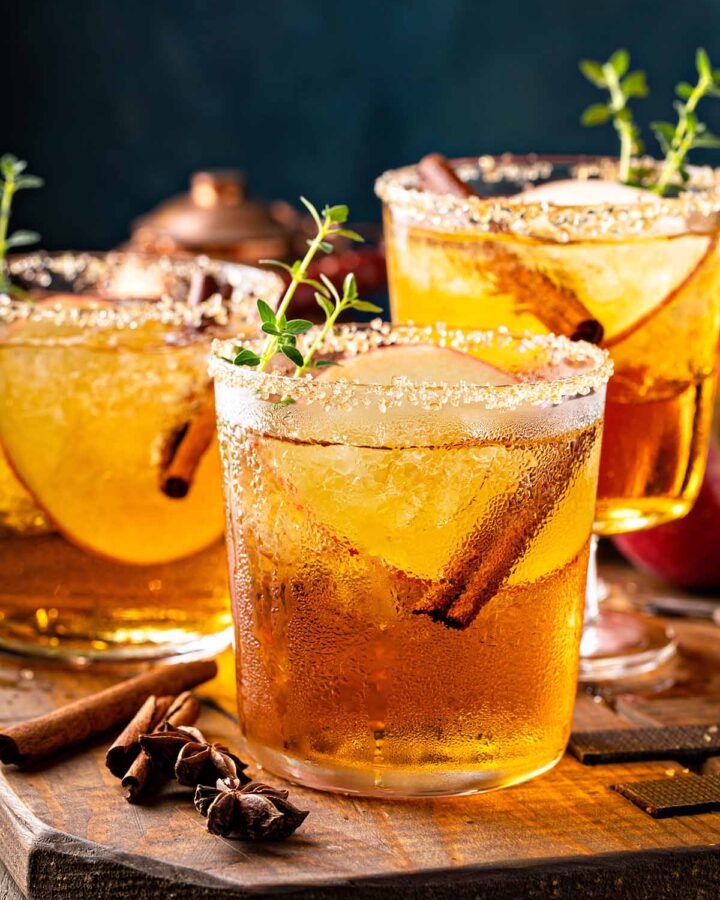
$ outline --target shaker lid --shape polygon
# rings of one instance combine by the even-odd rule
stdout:
[[[170,198],[133,222],[132,230],[134,238],[152,236],[156,238],[164,237],[183,247],[231,246],[258,239],[290,239],[290,235],[284,226],[273,217],[268,206],[261,202],[247,199],[245,175],[238,169],[198,171],[191,176],[189,193]]]

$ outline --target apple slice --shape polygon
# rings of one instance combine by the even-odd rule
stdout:
[[[461,382],[478,385],[506,385],[518,381],[514,376],[478,358],[451,348],[443,348],[429,344],[405,345],[378,348],[343,359],[340,365],[321,369],[317,378],[324,381],[336,381],[344,378],[362,383],[386,385],[391,383],[394,378],[402,376],[419,383],[436,383],[457,384]]]
[[[525,268],[541,273],[560,289],[568,291],[602,324],[605,332],[603,346],[612,346],[625,338],[674,299],[696,274],[716,245],[714,239],[706,234],[687,234],[683,221],[667,219],[668,236],[618,240],[614,239],[555,243],[550,241],[513,244],[513,251]],[[562,207],[588,206],[610,204],[629,206],[641,201],[655,203],[660,201],[652,192],[602,180],[570,181],[551,182],[511,198],[523,202],[543,202]]]
[[[510,201],[548,203],[558,206],[585,206],[609,204],[626,206],[642,201],[659,202],[659,197],[651,191],[632,187],[617,182],[600,179],[562,179],[546,183],[512,196]]]

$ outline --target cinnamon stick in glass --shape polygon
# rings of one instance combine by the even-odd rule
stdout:
[[[197,468],[212,442],[215,434],[215,408],[212,396],[198,411],[188,424],[172,454],[172,458],[162,474],[161,481],[161,490],[168,496],[175,499],[181,499],[187,495],[192,485]]]
[[[41,760],[119,725],[127,723],[150,695],[176,695],[211,679],[217,674],[217,665],[212,659],[156,667],[150,671],[69,704],[50,713],[13,726],[0,733],[0,763],[23,765]]]
[[[530,309],[537,319],[551,332],[568,336],[573,340],[583,340],[597,344],[601,343],[604,333],[603,327],[570,289],[558,285],[541,272],[525,267],[513,252],[496,241],[478,241],[477,249],[487,257],[488,269],[494,280],[498,292],[512,294],[524,308]],[[437,153],[426,155],[418,164],[417,169],[421,186],[428,191],[463,198],[476,196],[472,188],[459,178],[445,157]]]
[[[422,597],[413,610],[414,614],[425,614],[451,628],[464,630],[472,623],[482,609],[501,589],[568,488],[574,471],[592,448],[598,432],[594,428],[585,430],[569,443],[560,446],[557,453],[541,461],[532,473],[523,489],[503,495],[501,508],[495,511],[491,522],[478,528],[461,553],[450,565],[439,581]]]
[[[126,800],[132,803],[137,801],[146,788],[155,771],[155,767],[151,758],[145,751],[141,751],[122,778],[121,783]],[[153,734],[161,731],[166,724],[176,727],[192,725],[198,719],[200,712],[200,705],[190,692],[185,692],[173,699],[165,717],[152,729]]]

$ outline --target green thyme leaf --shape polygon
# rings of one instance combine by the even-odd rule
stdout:
[[[693,92],[693,86],[687,82],[680,82],[675,88],[677,96],[684,100],[688,100],[691,96]]]
[[[27,189],[33,189],[42,188],[44,185],[44,180],[38,176],[30,175],[21,175],[16,181],[16,190]]]
[[[0,172],[7,178],[13,179],[20,174],[26,169],[27,163],[12,154],[4,154],[0,159]]]
[[[330,295],[335,301],[337,306],[340,302],[340,297],[336,288],[334,284],[331,280],[325,273],[321,273],[320,278]]]
[[[598,88],[603,88],[607,87],[607,83],[605,77],[602,64],[598,62],[590,60],[581,60],[579,64],[580,70],[585,77]]]
[[[277,260],[269,259],[260,259],[257,263],[261,264],[273,266],[284,270],[291,275],[293,274],[292,267],[286,263]]]
[[[712,149],[716,149],[720,148],[720,136],[717,136],[709,132],[705,132],[695,140],[694,145],[697,148]]]
[[[261,321],[265,324],[275,324],[275,313],[268,303],[262,299],[258,299],[257,304],[257,308],[261,318]]]
[[[647,96],[649,92],[645,72],[640,70],[636,70],[629,73],[626,77],[621,80],[621,87],[626,97],[636,97],[643,98]]]
[[[581,117],[581,123],[586,126],[593,126],[606,123],[611,118],[611,111],[607,105],[603,104],[593,104],[584,110]]]
[[[327,294],[327,290],[322,283],[314,279],[305,277],[301,279],[301,283],[308,285],[312,287],[317,291],[324,294]]]
[[[261,361],[259,355],[248,349],[241,349],[234,358],[233,363],[237,366],[246,366],[253,367],[258,365]]]
[[[337,361],[329,359],[321,359],[314,363],[314,368],[325,368],[337,366],[341,366]]]
[[[713,72],[709,57],[704,48],[698,48],[696,52],[696,66],[699,76],[710,81],[713,81]]]
[[[668,153],[675,130],[674,126],[668,122],[658,121],[651,123],[651,127],[660,146],[664,155]]]
[[[308,200],[301,195],[300,200],[310,213],[319,231],[322,229],[322,222],[319,214],[315,206]]]
[[[366,312],[382,313],[382,308],[368,301],[357,299],[352,302],[349,307],[356,310]]]
[[[264,333],[276,336],[279,336],[281,333],[277,326],[273,323],[269,322],[265,322],[261,325],[261,329]]]
[[[342,224],[347,221],[349,213],[348,205],[337,205],[330,207],[325,207],[323,213],[332,223]]]
[[[354,299],[358,296],[357,291],[357,287],[355,275],[352,273],[348,273],[345,277],[343,283],[343,290],[344,296],[350,299]]]
[[[608,62],[614,71],[618,79],[622,78],[628,70],[630,58],[627,49],[617,49],[611,56]]]
[[[314,296],[316,301],[327,317],[329,317],[333,314],[335,307],[331,300],[324,294],[316,292]]]
[[[295,319],[287,322],[286,331],[293,335],[300,335],[305,333],[313,327],[313,323],[304,319]]]
[[[365,240],[362,236],[355,231],[348,229],[340,229],[336,231],[335,230],[334,234],[344,237],[356,242],[364,242]]]
[[[26,246],[35,243],[40,240],[40,235],[38,232],[26,230],[19,230],[8,237],[5,242],[5,248],[10,249],[15,247]]]
[[[304,363],[303,357],[299,350],[295,347],[290,345],[281,345],[281,352],[292,362],[298,367],[302,367]]]

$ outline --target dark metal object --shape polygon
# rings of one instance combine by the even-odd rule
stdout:
[[[720,776],[678,775],[661,779],[612,785],[611,789],[619,793],[654,818],[663,818],[720,811]]]
[[[577,732],[572,732],[568,749],[582,764],[589,765],[671,759],[692,763],[699,763],[711,756],[720,754],[720,727],[716,724],[711,724]]]
[[[261,258],[284,258],[292,251],[293,231],[272,215],[271,208],[259,201],[247,199],[245,175],[237,169],[195,172],[191,177],[189,193],[172,197],[132,223],[132,244],[147,252],[176,254],[184,252],[197,253],[233,261],[254,263]]]

